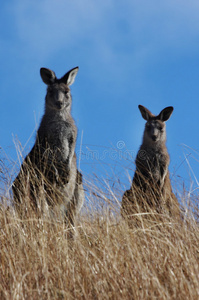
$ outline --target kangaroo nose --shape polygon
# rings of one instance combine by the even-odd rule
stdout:
[[[62,102],[58,101],[56,103],[56,107],[59,109],[63,108],[62,107]]]
[[[152,138],[153,141],[156,141],[157,140],[157,136],[155,135],[153,135]]]

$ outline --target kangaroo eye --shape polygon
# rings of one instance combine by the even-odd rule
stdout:
[[[67,96],[69,93],[69,91],[65,91],[64,94]]]

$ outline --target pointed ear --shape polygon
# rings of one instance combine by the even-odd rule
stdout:
[[[76,76],[79,69],[79,67],[76,67],[72,69],[65,74],[65,75],[59,80],[65,84],[69,85],[68,86],[72,85],[74,81]]]
[[[160,113],[157,118],[162,121],[167,121],[170,117],[174,109],[172,106],[170,106],[165,108],[160,112]]]
[[[155,116],[148,110],[148,109],[141,105],[138,106],[138,107],[140,111],[143,118],[147,121],[151,118]]]
[[[56,79],[56,75],[55,74],[52,70],[45,68],[41,68],[40,70],[40,74],[42,79],[45,84],[49,85],[54,83]]]

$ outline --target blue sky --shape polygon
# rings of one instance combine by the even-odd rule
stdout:
[[[93,173],[101,180],[107,179],[112,187],[117,182],[121,182],[121,190],[129,187],[127,172],[133,177],[134,166],[133,162],[142,140],[144,122],[138,109],[138,104],[144,105],[157,115],[165,106],[174,106],[174,112],[167,124],[167,145],[171,158],[170,171],[174,187],[180,192],[183,181],[190,190],[198,187],[199,173],[199,140],[198,135],[199,87],[199,0],[169,0],[165,1],[153,0],[127,0],[123,1],[103,0],[64,0],[37,0],[33,1],[17,0],[0,2],[0,79],[0,97],[1,101],[0,122],[0,137],[1,155],[7,158],[10,163],[12,176],[19,166],[14,140],[18,139],[23,149],[23,155],[27,154],[34,142],[35,132],[43,113],[46,87],[41,80],[39,73],[40,67],[51,68],[59,78],[73,67],[79,66],[79,71],[72,87],[73,104],[72,113],[78,127],[77,153],[81,153],[80,167],[86,178],[92,178]],[[128,150],[131,155],[127,155]]]

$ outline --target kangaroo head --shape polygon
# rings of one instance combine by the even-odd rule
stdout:
[[[138,105],[139,109],[143,118],[147,121],[145,125],[144,137],[144,141],[148,142],[157,143],[164,142],[166,139],[166,126],[165,122],[169,119],[173,111],[173,107],[171,106],[165,108],[156,116],[151,113],[148,109],[141,105]]]
[[[62,78],[58,79],[53,71],[49,69],[43,68],[40,69],[40,74],[43,81],[48,86],[47,90],[46,99],[46,107],[56,110],[62,110],[68,107],[70,110],[71,104],[71,97],[70,90],[69,86],[73,84],[74,81],[79,68],[77,67],[76,67],[67,72]]]

